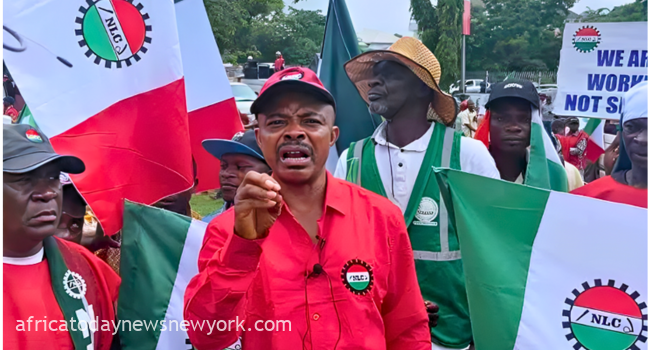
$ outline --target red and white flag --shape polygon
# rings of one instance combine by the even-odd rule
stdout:
[[[25,49],[17,52],[4,49],[4,60],[42,131],[49,136],[57,153],[76,155],[85,162],[87,169],[83,174],[71,176],[75,185],[94,211],[107,234],[114,234],[121,228],[124,199],[147,204],[153,203],[167,196],[191,188],[193,181],[190,142],[181,56],[173,0],[24,0],[4,3],[4,25],[17,34],[22,44],[5,32],[4,44]]]
[[[461,34],[466,35],[470,35],[471,10],[471,1],[469,0],[464,0],[463,24],[463,29],[462,27],[463,33]]]
[[[202,0],[175,0],[175,4],[186,88],[191,143],[193,156],[197,164],[199,181],[196,191],[201,191],[219,188],[219,174],[220,168],[219,161],[202,148],[201,142],[206,139],[231,139],[236,132],[243,131],[241,120],[218,48],[208,18],[204,5]]]

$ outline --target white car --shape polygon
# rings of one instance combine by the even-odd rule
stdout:
[[[255,115],[251,113],[250,109],[252,104],[257,98],[257,94],[252,88],[245,84],[241,83],[231,82],[230,84],[235,100],[238,109],[241,114],[248,116],[249,126],[255,122]]]
[[[480,84],[484,81],[481,79],[467,79],[466,82],[466,92],[469,93],[479,93],[481,92],[481,88]],[[451,85],[449,91],[452,94],[456,92],[460,92],[460,80],[453,84]],[[486,88],[486,92],[489,87],[490,87],[491,83],[487,83]]]

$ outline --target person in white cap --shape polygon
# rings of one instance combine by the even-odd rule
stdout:
[[[648,165],[647,156],[647,119],[648,87],[647,82],[642,82],[630,89],[624,96],[620,125],[621,127],[619,155],[611,175],[599,179],[589,184],[571,192],[571,193],[595,198],[647,208],[648,203],[647,184],[647,169]]]
[[[275,72],[278,72],[284,69],[285,69],[285,61],[280,51],[277,51],[276,54],[276,59],[274,64],[274,68]]]

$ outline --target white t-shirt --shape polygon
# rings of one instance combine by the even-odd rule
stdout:
[[[386,142],[385,135],[386,121],[375,130],[372,136],[376,143],[375,148],[375,154],[379,171],[386,193],[393,193],[397,205],[405,212],[431,137],[435,127],[445,127],[444,125],[434,122],[422,137],[401,148]],[[500,174],[490,153],[482,142],[462,136],[460,143],[460,163],[462,171],[496,179],[500,179]],[[341,179],[345,179],[347,175],[347,156],[349,149],[345,149],[339,158],[334,176]],[[391,162],[392,166],[392,187],[391,184]],[[390,148],[390,162],[389,157],[388,148]]]
[[[43,260],[44,254],[44,248],[42,247],[38,252],[31,256],[23,257],[3,257],[3,263],[13,265],[34,265],[39,263]]]
[[[477,117],[477,111],[472,112],[468,109],[464,110],[466,111],[460,112],[459,116],[461,119],[462,124],[461,126],[461,130],[466,137],[473,137],[475,132],[469,129],[470,128],[466,126],[469,125],[475,130],[476,130],[478,126]]]

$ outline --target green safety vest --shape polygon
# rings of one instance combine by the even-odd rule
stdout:
[[[464,276],[456,230],[449,216],[433,172],[433,167],[447,167],[460,170],[460,133],[439,123],[435,123],[433,132],[404,215],[414,255],[419,285],[424,299],[437,303],[440,307],[438,326],[431,330],[435,342],[446,347],[460,348],[468,346],[472,338]],[[375,144],[371,137],[351,144],[347,156],[347,180],[390,199],[394,202],[392,195],[386,193],[377,166],[375,155]]]

